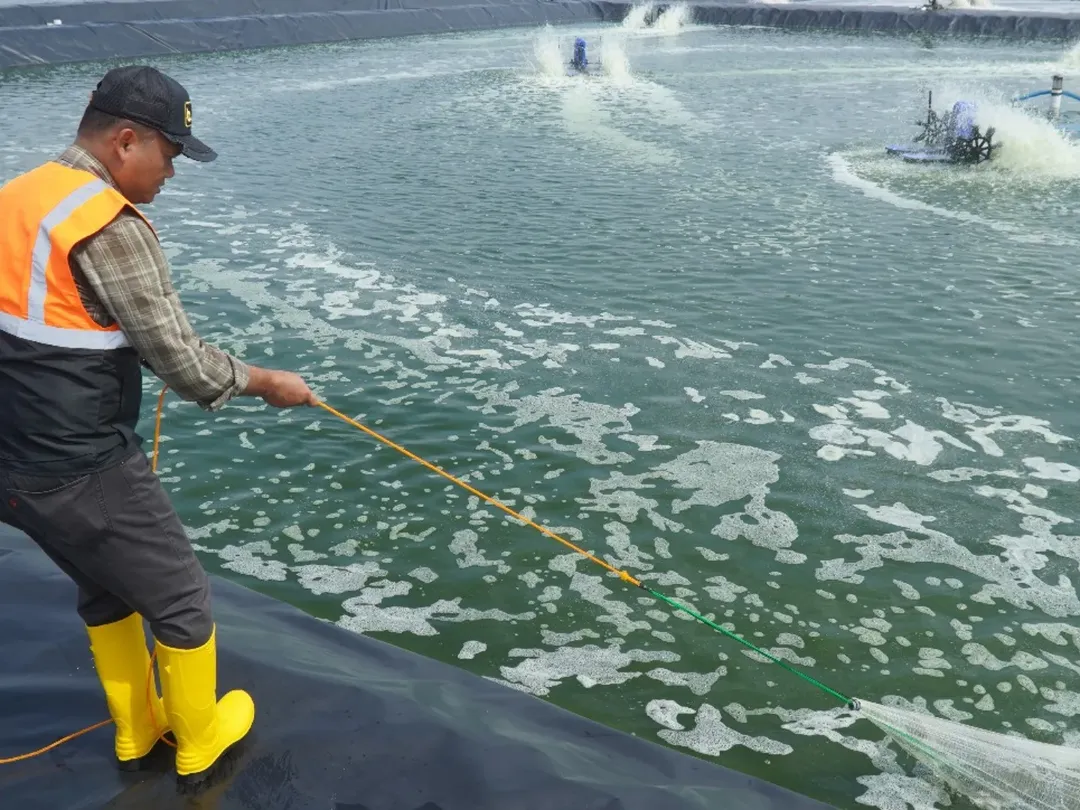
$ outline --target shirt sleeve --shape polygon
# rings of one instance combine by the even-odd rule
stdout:
[[[237,358],[201,340],[192,327],[172,283],[168,261],[154,233],[141,218],[130,214],[122,214],[104,229],[72,250],[71,259],[110,315],[121,328],[146,365],[183,399],[195,402],[205,410],[215,411],[244,390],[249,382],[249,368]]]

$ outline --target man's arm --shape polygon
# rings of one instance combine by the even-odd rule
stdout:
[[[73,252],[72,260],[109,314],[120,326],[147,365],[182,398],[193,401],[206,410],[215,411],[236,395],[245,394],[263,397],[271,404],[280,407],[315,403],[314,395],[297,375],[250,366],[202,340],[192,328],[172,283],[168,262],[154,234],[142,220],[132,214],[121,214],[116,220]]]

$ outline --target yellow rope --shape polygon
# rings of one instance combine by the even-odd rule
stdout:
[[[160,438],[160,433],[165,395],[168,390],[168,385],[165,385],[162,389],[159,396],[156,412],[154,436],[151,465],[152,471],[156,472],[157,463]]]
[[[64,737],[38,750],[25,754],[9,758],[0,759],[0,765],[9,764],[29,759],[43,754],[67,742],[87,733],[108,725],[114,722],[110,719],[100,722]]]
[[[351,425],[465,489],[490,504],[502,510],[517,519],[533,527],[615,574],[628,583],[639,587],[643,584],[627,572],[614,567],[541,525],[520,514],[499,501],[484,494],[465,482],[416,455],[360,423],[345,415],[320,400],[317,405]]]

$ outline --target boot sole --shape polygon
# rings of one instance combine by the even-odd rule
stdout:
[[[231,776],[242,755],[248,737],[245,736],[225,749],[215,762],[205,769],[195,773],[185,775],[177,774],[177,786],[180,793],[186,795],[195,794],[211,787],[220,780]]]
[[[127,760],[117,760],[117,769],[122,772],[130,773],[153,769],[155,765],[160,764],[158,760],[163,760],[165,749],[169,747],[160,737],[148,753],[138,758]],[[170,730],[163,735],[174,747],[176,742]]]

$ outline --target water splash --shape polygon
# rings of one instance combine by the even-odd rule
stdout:
[[[984,131],[989,127],[995,127],[995,140],[1000,142],[992,161],[995,170],[1024,175],[1032,179],[1080,179],[1080,143],[1063,133],[1047,118],[1031,107],[1018,107],[992,100],[980,103],[976,113],[976,122]]]
[[[546,77],[554,78],[566,76],[566,60],[561,51],[559,37],[551,26],[547,25],[539,31],[533,41],[534,66],[539,74]]]
[[[616,85],[626,85],[633,84],[634,80],[622,40],[617,37],[606,37],[600,41],[600,56],[604,74]]]
[[[622,29],[629,31],[639,31],[649,27],[647,21],[651,19],[652,14],[654,11],[654,5],[650,3],[633,5],[622,22]]]
[[[1080,72],[1080,41],[1075,43],[1064,52],[1058,64],[1059,67],[1062,71],[1071,73]]]
[[[666,35],[676,34],[683,28],[692,23],[693,13],[691,8],[685,3],[679,3],[672,6],[668,6],[658,10],[657,4],[649,2],[632,6],[623,21],[621,27],[625,32],[642,33],[658,33]]]
[[[692,10],[688,5],[680,3],[671,7],[661,14],[654,26],[657,30],[665,34],[675,34],[692,22],[693,14]]]

